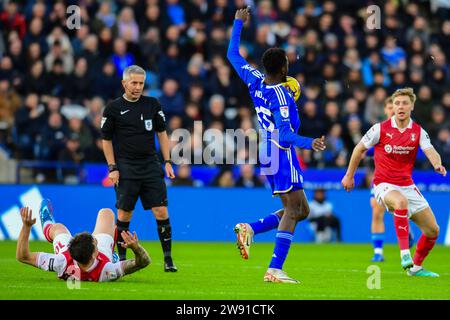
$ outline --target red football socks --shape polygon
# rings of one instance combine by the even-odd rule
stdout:
[[[48,242],[52,243],[53,241],[53,239],[51,239],[50,234],[50,230],[53,225],[52,223],[49,223],[45,225],[43,231],[45,237]]]
[[[397,237],[400,250],[408,250],[409,248],[409,231],[408,210],[406,209],[400,209],[394,211],[394,223]]]
[[[434,246],[437,239],[437,237],[433,238],[429,238],[424,235],[423,235],[419,238],[413,260],[415,265],[420,266],[421,266],[424,260],[427,256]]]

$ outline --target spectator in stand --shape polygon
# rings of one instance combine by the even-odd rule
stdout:
[[[450,90],[447,89],[447,91],[445,91],[442,97],[441,102],[442,107],[443,107],[446,114],[446,118],[450,118]]]
[[[184,98],[179,90],[179,86],[178,82],[174,79],[168,79],[164,81],[162,89],[163,93],[159,100],[162,106],[164,106],[164,111],[168,119],[175,115],[180,116],[184,113]]]
[[[311,224],[315,234],[315,241],[318,243],[331,242],[333,239],[333,233],[334,231],[336,241],[341,243],[341,227],[339,218],[334,214],[333,210],[333,206],[331,202],[327,201],[325,191],[324,189],[316,189],[314,192],[314,197],[310,204],[310,214],[308,218]]]
[[[131,36],[130,40],[133,42],[137,42],[139,38],[139,29],[137,23],[136,23],[133,11],[130,7],[124,7],[119,14],[117,24],[118,32],[118,36],[122,38],[128,33],[131,33]]]
[[[250,3],[243,0],[147,1],[89,1],[85,7],[80,1],[81,27],[73,30],[66,27],[68,2],[58,1],[22,1],[10,0],[0,6],[0,79],[9,81],[8,90],[13,100],[0,93],[0,114],[8,113],[6,124],[23,128],[18,131],[1,129],[1,139],[8,154],[20,155],[23,147],[15,143],[25,127],[29,114],[36,115],[34,104],[26,102],[33,93],[47,109],[41,115],[46,122],[50,114],[60,112],[60,105],[80,104],[89,115],[85,120],[87,126],[100,128],[99,101],[91,111],[92,97],[102,97],[104,103],[121,94],[120,79],[123,69],[134,63],[142,64],[149,71],[144,88],[168,103],[162,105],[174,129],[183,127],[191,129],[195,120],[203,120],[206,129],[251,128],[255,112],[244,83],[239,80],[224,57],[236,8]],[[387,0],[383,5],[382,30],[366,29],[357,13],[366,9],[367,3],[354,1],[325,1],[260,0],[251,2],[253,19],[243,28],[241,53],[254,67],[261,67],[259,52],[270,46],[285,48],[289,62],[291,75],[300,80],[302,93],[298,106],[305,119],[300,127],[302,131],[329,135],[336,150],[340,150],[340,141],[344,141],[344,150],[350,149],[363,131],[380,117],[378,105],[382,95],[389,96],[397,87],[412,86],[418,95],[413,120],[428,127],[433,142],[442,130],[442,112],[435,107],[440,104],[445,113],[445,119],[450,119],[450,68],[450,22],[447,18],[450,6],[441,0],[431,0],[431,15],[426,2],[409,1],[402,6]],[[338,151],[328,158],[318,158],[307,151],[300,151],[300,161],[307,166],[342,166],[348,161],[349,153]],[[89,150],[93,160],[99,151],[94,133]],[[198,141],[190,143],[196,143],[194,153],[200,153],[202,145]],[[27,157],[40,158],[40,153],[32,154],[28,148]],[[248,157],[248,150],[239,150],[239,157]],[[171,90],[163,88],[174,79]]]
[[[81,103],[85,99],[90,99],[93,93],[92,90],[93,83],[88,73],[88,66],[87,61],[84,57],[80,57],[76,62],[75,67],[73,73],[69,75],[67,80],[68,84],[65,92],[65,96],[69,98],[73,102]]]
[[[74,65],[74,60],[72,54],[64,49],[63,45],[59,40],[55,40],[52,45],[50,51],[45,58],[45,62],[46,70],[52,70],[54,65],[57,61],[61,61],[63,66],[64,73],[69,74],[73,71]]]
[[[445,111],[444,110],[441,106],[438,105],[433,107],[431,117],[431,121],[428,123],[424,123],[424,127],[425,127],[432,140],[436,139],[441,128],[450,128],[450,119],[446,119]]]
[[[365,58],[362,64],[362,72],[364,84],[369,87],[375,84],[375,78],[377,73],[381,73],[383,77],[383,81],[382,85],[389,86],[390,82],[388,66],[382,60],[378,51],[374,50],[375,51],[370,52],[369,57]]]
[[[213,180],[211,185],[215,187],[220,187],[225,188],[234,187],[235,183],[232,170],[228,167],[223,167],[217,175]]]
[[[382,87],[377,87],[372,94],[368,97],[365,108],[364,118],[365,122],[371,126],[385,119],[385,116],[383,112],[384,106],[384,102],[387,96],[386,90]]]
[[[187,164],[182,164],[178,166],[178,169],[176,177],[172,180],[172,186],[194,186],[194,181],[191,177],[191,170],[189,165]]]
[[[390,72],[400,71],[404,71],[406,68],[406,54],[403,48],[399,47],[396,42],[396,38],[389,34],[386,38],[384,46],[381,51],[382,57],[388,64]]]
[[[114,52],[111,58],[111,59],[114,64],[118,74],[122,74],[125,69],[129,66],[134,64],[135,63],[135,59],[133,55],[127,52],[127,44],[125,40],[121,38],[118,38],[114,40]]]
[[[116,72],[115,65],[111,61],[107,61],[103,66],[101,72],[96,75],[93,87],[95,93],[96,93],[105,100],[111,99],[111,97],[116,96],[120,90],[119,84],[119,80]]]
[[[363,136],[362,133],[362,124],[360,119],[357,115],[353,114],[348,118],[347,125],[347,129],[346,134],[343,135],[344,142],[345,144],[345,148],[348,150],[353,150],[353,149],[361,140]]]
[[[38,140],[39,146],[38,152],[38,156],[40,160],[57,160],[60,152],[64,149],[65,145],[65,140],[69,133],[63,121],[62,114],[54,112],[49,115],[47,124],[41,129]]]
[[[45,90],[44,88],[45,95],[49,95],[58,96],[64,97],[66,95],[68,83],[67,80],[67,76],[65,73],[64,68],[63,61],[59,59],[56,59],[53,64],[50,72],[46,74],[45,81]]]
[[[63,182],[66,184],[76,184],[80,183],[79,169],[75,165],[80,165],[84,158],[84,153],[81,151],[79,137],[77,133],[72,133],[67,137],[64,148],[59,152],[58,159],[61,162],[68,165],[73,162],[74,167],[63,168],[61,171]]]
[[[26,23],[24,15],[19,12],[19,7],[17,1],[8,1],[2,12],[0,12],[0,22],[6,32],[16,31],[19,35],[22,40],[25,37],[26,31]]]
[[[14,113],[18,110],[22,103],[20,97],[11,85],[9,81],[5,79],[1,80],[0,78],[0,126],[1,130],[6,130],[9,132],[14,122]],[[5,143],[5,141],[1,141],[0,143]]]
[[[326,138],[326,143],[327,147],[323,154],[324,159],[326,167],[342,167],[342,157],[346,158],[347,151],[345,147],[343,139],[341,138],[342,132],[342,126],[338,123],[332,124],[332,126]]]
[[[254,168],[254,166],[249,164],[242,164],[244,165],[240,165],[240,173],[239,177],[236,182],[235,186],[238,187],[252,188],[259,187],[263,187],[264,185],[263,184],[257,175],[255,175]]]
[[[28,93],[35,93],[39,95],[43,95],[45,91],[45,79],[44,66],[43,62],[38,60],[31,67],[28,73],[26,74],[23,85],[23,90]]]
[[[45,32],[43,25],[43,20],[40,18],[33,18],[30,23],[29,26],[29,31],[26,35],[23,42],[25,47],[28,47],[32,45],[32,44],[36,44],[40,47],[42,54],[46,54],[48,50],[48,42],[46,41]]]
[[[99,135],[95,136],[94,137],[93,130],[83,119],[77,117],[73,117],[68,120],[69,135],[76,134],[79,147],[80,151],[84,153],[95,143],[95,138],[99,138]]]
[[[46,124],[45,107],[39,103],[39,96],[35,93],[30,93],[25,99],[25,104],[16,111],[14,118],[15,118],[14,129],[14,142],[17,147],[17,158],[22,159],[34,159],[34,147],[37,141],[37,137],[41,129]]]
[[[417,94],[417,99],[414,105],[414,118],[417,119],[418,123],[422,125],[425,125],[431,121],[431,111],[434,105],[432,93],[430,87],[426,85],[422,85],[419,89],[419,91]]]
[[[450,130],[448,126],[440,129],[437,134],[437,140],[435,144],[436,149],[440,154],[442,158],[442,161],[443,165],[447,167],[450,166]]]

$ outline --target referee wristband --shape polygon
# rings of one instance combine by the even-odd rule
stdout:
[[[118,166],[115,164],[109,164],[108,167],[109,173],[113,172],[114,171],[118,171]]]

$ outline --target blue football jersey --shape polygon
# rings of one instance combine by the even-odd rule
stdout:
[[[287,90],[281,83],[276,85],[267,85],[264,83],[265,75],[248,64],[246,60],[240,55],[239,50],[240,35],[243,24],[242,20],[235,20],[227,56],[229,60],[240,77],[246,84],[250,93],[262,132],[262,139],[274,141],[283,148],[289,148],[294,145],[300,148],[308,149],[312,148],[312,138],[304,137],[297,134],[299,128],[301,123],[296,104],[294,100]]]

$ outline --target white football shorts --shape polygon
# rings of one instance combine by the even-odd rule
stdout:
[[[374,186],[374,192],[375,198],[377,202],[385,206],[387,210],[389,210],[384,202],[384,197],[391,191],[395,190],[400,192],[408,201],[408,216],[411,217],[412,215],[425,209],[429,206],[428,202],[420,192],[418,188],[414,184],[409,186],[399,186],[387,183],[381,183]]]

